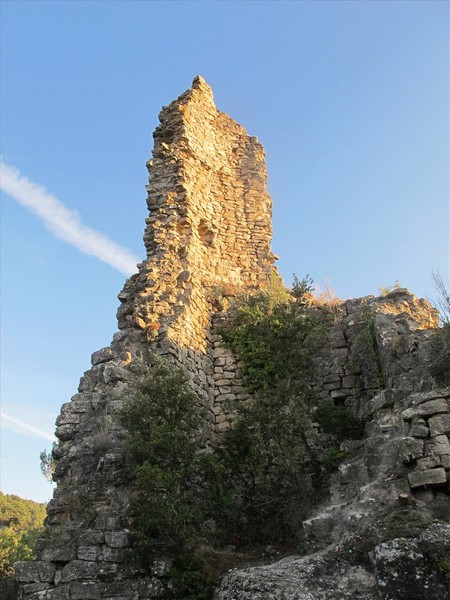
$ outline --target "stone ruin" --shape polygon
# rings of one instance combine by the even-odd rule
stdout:
[[[217,328],[222,318],[223,298],[267,287],[278,276],[271,250],[271,202],[267,189],[263,146],[227,115],[216,110],[210,86],[200,77],[196,77],[191,88],[162,110],[154,137],[153,158],[149,161],[148,210],[144,239],[148,256],[119,294],[118,327],[110,346],[92,354],[92,368],[81,377],[78,392],[62,407],[55,432],[61,444],[55,449],[57,487],[47,509],[47,537],[38,543],[36,560],[15,565],[20,600],[87,600],[164,598],[164,565],[156,563],[153,572],[138,578],[131,565],[127,509],[129,499],[121,449],[123,434],[114,416],[123,403],[123,396],[136,379],[136,365],[148,364],[155,352],[186,368],[201,405],[208,410],[207,443],[215,443],[222,432],[231,426],[234,405],[249,398],[242,382],[239,359],[223,346]],[[307,556],[291,556],[269,565],[230,572],[215,593],[216,600],[305,600],[347,598],[351,600],[428,600],[449,597],[449,574],[438,565],[450,565],[449,484],[450,456],[450,351],[438,327],[437,311],[405,290],[397,290],[381,298],[370,297],[336,303],[334,324],[317,359],[315,380],[310,384],[324,398],[345,404],[366,421],[364,440],[344,442],[347,456],[331,480],[329,496],[319,498],[310,518],[303,523]],[[363,343],[369,325],[374,346]]]

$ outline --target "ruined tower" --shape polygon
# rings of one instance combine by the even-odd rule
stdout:
[[[271,249],[271,201],[266,189],[266,172],[263,148],[256,138],[248,135],[245,129],[215,107],[211,89],[202,77],[196,77],[191,88],[160,112],[160,124],[155,131],[153,156],[149,163],[148,206],[150,210],[144,237],[148,257],[139,266],[139,272],[128,280],[119,296],[118,327],[110,346],[92,354],[92,368],[81,377],[78,393],[62,407],[55,432],[61,442],[55,451],[57,488],[48,508],[47,524],[50,537],[40,542],[37,559],[17,570],[22,598],[56,599],[121,598],[144,598],[157,596],[159,587],[158,576],[130,581],[131,569],[127,560],[129,549],[126,513],[128,497],[120,447],[122,433],[115,416],[127,389],[135,381],[135,365],[148,362],[151,353],[163,354],[187,370],[200,402],[207,408],[211,436],[229,427],[224,401],[238,401],[246,397],[235,360],[214,332],[215,296],[266,287],[276,274]]]

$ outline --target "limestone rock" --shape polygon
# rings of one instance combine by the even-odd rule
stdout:
[[[413,489],[420,487],[425,487],[429,486],[445,484],[447,481],[447,476],[444,468],[431,468],[433,469],[421,470],[415,471],[409,474],[408,477],[410,484]]]

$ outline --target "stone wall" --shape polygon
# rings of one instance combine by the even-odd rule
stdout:
[[[145,333],[145,340],[155,345],[159,352],[171,355],[189,371],[197,391],[206,403],[211,399],[210,387],[214,386],[212,358],[211,319],[215,297],[225,292],[230,295],[246,290],[266,287],[272,278],[278,276],[273,265],[275,258],[270,249],[272,232],[271,217],[271,200],[266,189],[267,178],[263,148],[256,138],[248,135],[242,127],[215,107],[211,87],[200,77],[195,77],[192,88],[162,110],[159,117],[161,123],[155,131],[153,157],[148,163],[150,173],[147,204],[150,212],[144,237],[148,257],[139,267],[139,273],[130,279],[119,297],[122,303],[118,313],[118,323],[121,330],[138,329]]]
[[[346,403],[358,413],[364,403],[383,388],[399,388],[411,390],[429,389],[436,384],[430,370],[443,350],[442,340],[436,334],[439,318],[438,312],[426,300],[418,299],[406,289],[399,289],[380,297],[369,296],[344,302],[336,300],[333,304],[334,320],[323,349],[317,359],[315,379],[312,384],[324,399],[331,399],[336,404]]]
[[[62,407],[55,431],[61,443],[55,451],[57,488],[47,510],[47,537],[39,542],[36,561],[16,565],[21,600],[145,599],[165,597],[162,581],[166,566],[163,560],[155,562],[152,572],[143,577],[133,571],[130,553],[127,476],[122,450],[124,435],[117,422],[117,413],[144,366],[151,367],[155,353],[164,355],[187,370],[201,405],[210,411],[205,427],[207,443],[216,443],[220,434],[231,426],[237,404],[249,398],[242,383],[242,363],[221,342],[220,327],[225,317],[222,299],[266,287],[277,275],[271,250],[271,202],[266,190],[264,153],[260,143],[214,105],[211,89],[201,77],[195,78],[192,88],[162,110],[149,169],[148,204],[150,212],[144,238],[148,256],[119,295],[118,330],[110,346],[92,354],[92,368],[81,377],[78,392]],[[325,400],[347,404],[357,414],[374,422],[367,424],[368,448],[385,447],[384,426],[389,432],[391,404],[384,405],[380,398],[399,398],[394,410],[404,445],[391,445],[399,450],[390,460],[401,465],[406,492],[418,495],[436,485],[441,492],[448,479],[448,455],[444,439],[448,434],[447,394],[435,391],[449,375],[443,342],[436,329],[436,312],[403,289],[383,298],[365,298],[335,304],[336,318],[316,365],[316,375],[311,384]],[[341,490],[357,489],[359,478],[351,486],[342,473]],[[376,418],[367,412],[372,405]],[[439,394],[427,397],[410,394]],[[346,473],[359,471],[352,466]],[[364,465],[360,472],[370,473]]]
[[[271,250],[271,201],[266,189],[266,171],[263,148],[256,138],[248,135],[242,127],[215,107],[211,89],[201,77],[196,77],[191,88],[160,112],[160,126],[155,130],[153,156],[149,163],[148,206],[150,211],[144,236],[147,257],[119,294],[118,327],[111,345],[92,354],[92,368],[81,377],[78,392],[61,410],[55,432],[61,443],[55,451],[57,488],[48,506],[47,538],[40,541],[35,562],[17,566],[17,578],[21,583],[20,597],[37,599],[146,598],[158,596],[162,588],[159,578],[164,572],[164,565],[155,565],[155,572],[147,577],[136,578],[130,565],[129,554],[127,479],[121,450],[123,437],[116,415],[144,365],[151,366],[154,354],[164,355],[186,369],[201,404],[209,410],[209,419],[205,426],[208,443],[214,442],[214,435],[228,429],[233,415],[233,403],[247,398],[242,383],[239,363],[229,350],[222,347],[213,316],[218,312],[217,299],[268,286],[277,275]]]

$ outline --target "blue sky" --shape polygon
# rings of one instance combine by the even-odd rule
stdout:
[[[309,273],[317,283],[328,279],[341,298],[376,294],[378,288],[398,281],[419,296],[432,296],[431,271],[437,268],[448,282],[449,258],[449,91],[449,6],[447,2],[219,2],[91,2],[1,1],[1,154],[8,169],[2,177],[2,373],[1,490],[42,501],[51,497],[51,487],[39,472],[39,451],[50,448],[55,419],[61,405],[75,393],[80,376],[89,366],[90,353],[109,344],[116,329],[117,295],[127,278],[121,270],[54,236],[67,220],[79,242],[92,233],[79,228],[87,226],[120,246],[109,251],[116,259],[125,249],[140,260],[145,257],[142,237],[146,212],[146,169],[159,110],[189,87],[194,76],[201,73],[212,86],[218,108],[235,118],[266,147],[270,192],[273,200],[274,250],[280,256],[279,267],[286,284]],[[48,191],[27,186],[20,202],[11,186],[25,187],[24,177]],[[94,254],[104,248],[104,238],[94,238]],[[56,213],[61,217],[55,225],[48,222]]]

